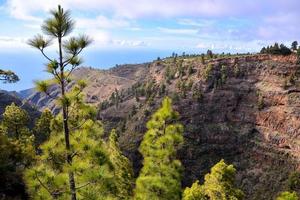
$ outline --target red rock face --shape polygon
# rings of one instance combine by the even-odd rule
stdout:
[[[213,66],[210,79],[205,81],[201,75],[209,63],[201,64],[198,60],[184,59],[183,66],[193,66],[198,71],[189,76],[185,74],[181,79],[187,83],[191,80],[193,81],[193,88],[197,88],[203,95],[202,101],[198,102],[193,99],[192,91],[187,92],[186,97],[182,97],[174,104],[181,117],[180,121],[185,125],[185,143],[179,152],[179,156],[185,168],[183,181],[183,185],[189,185],[197,179],[203,180],[204,174],[208,172],[211,166],[223,158],[237,167],[237,183],[245,191],[246,199],[274,199],[278,192],[286,189],[286,182],[290,173],[300,169],[300,142],[299,129],[300,123],[299,116],[300,90],[298,86],[298,68],[296,56],[287,56],[253,55],[227,59],[223,58],[210,61]],[[121,135],[120,142],[125,152],[133,161],[137,171],[141,165],[140,160],[141,158],[137,151],[138,146],[145,131],[145,125],[146,119],[142,113],[148,103],[141,101],[135,105],[141,105],[140,111],[126,123],[126,130]],[[163,76],[166,62],[158,66],[154,64],[150,67],[150,76],[159,86],[164,80]],[[180,78],[177,77],[167,85],[168,94],[180,93],[176,85]],[[221,71],[222,65],[226,65],[226,82],[220,85],[217,84],[222,75]],[[159,106],[160,97],[156,97],[153,110]],[[109,113],[110,119],[114,112],[104,112]],[[234,71],[238,66],[239,74]],[[127,105],[125,100],[122,105]]]

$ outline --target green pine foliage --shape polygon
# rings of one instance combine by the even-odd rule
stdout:
[[[70,104],[69,127],[72,132],[70,139],[71,147],[69,151],[65,149],[63,130],[63,122],[62,118],[59,114],[51,123],[51,133],[48,141],[41,145],[42,154],[37,156],[36,161],[32,167],[26,171],[25,175],[28,191],[32,199],[69,199],[71,196],[68,177],[71,171],[74,174],[76,182],[76,191],[77,199],[114,199],[117,189],[114,183],[114,176],[112,172],[113,165],[109,160],[108,152],[102,139],[103,128],[100,122],[96,120],[96,109],[84,103],[80,90],[78,85],[72,92],[67,94],[68,102],[73,102]],[[72,157],[73,163],[71,166],[64,157],[68,154]]]
[[[286,192],[288,191],[284,192],[280,193],[280,195],[275,199],[278,200],[299,200],[299,198],[296,192]]]
[[[13,103],[11,105],[6,107],[5,111],[3,114],[2,128],[2,132],[7,136],[12,144],[18,146],[19,149],[20,147],[20,152],[22,152],[22,154],[27,155],[25,161],[26,159],[26,165],[30,162],[33,156],[34,152],[33,144],[34,138],[33,134],[31,132],[28,127],[29,123],[29,116],[27,112]]]
[[[225,160],[221,160],[221,161],[211,168],[211,173],[206,175],[204,184],[205,190],[206,195],[209,196],[210,200],[238,200],[243,198],[243,193],[241,190],[234,187],[235,175],[236,170],[233,165],[228,165],[223,161]]]
[[[30,165],[34,157],[34,153],[33,142],[34,138],[31,133],[27,127],[29,118],[27,112],[14,104],[9,105],[11,106],[7,106],[3,115],[3,120],[0,124],[0,181],[0,193],[4,199],[9,198],[9,195],[21,194],[25,195],[25,191],[22,176],[23,170]]]
[[[54,139],[50,140],[48,144],[51,146],[51,141],[55,142],[56,139],[63,139],[60,143],[65,144],[65,149],[63,154],[64,158],[64,162],[68,164],[69,169],[62,171],[63,176],[55,176],[55,178],[60,178],[64,180],[64,184],[69,186],[69,191],[65,189],[63,193],[59,188],[59,192],[47,191],[51,194],[52,198],[56,198],[56,195],[61,196],[61,194],[66,195],[67,193],[71,193],[70,200],[77,200],[77,187],[80,191],[82,189],[78,187],[77,181],[81,182],[75,178],[76,175],[74,170],[72,169],[78,166],[73,165],[73,157],[75,163],[77,161],[72,154],[78,150],[74,150],[78,141],[74,140],[73,141],[75,133],[79,134],[75,128],[77,126],[81,127],[82,126],[75,122],[81,122],[75,116],[72,120],[70,110],[76,111],[72,109],[72,105],[76,105],[76,97],[73,99],[69,97],[67,93],[68,85],[71,81],[73,71],[82,63],[82,59],[79,56],[84,49],[93,41],[87,36],[83,35],[76,37],[70,35],[74,28],[75,23],[70,16],[70,11],[64,9],[59,5],[57,9],[50,11],[51,17],[44,21],[41,27],[43,31],[49,38],[39,34],[28,41],[29,45],[39,50],[48,62],[46,69],[47,72],[51,74],[55,83],[59,85],[60,91],[57,100],[62,111],[61,115],[62,121],[61,119],[63,130],[60,132],[65,136],[63,138],[60,134]],[[52,58],[45,54],[45,49],[50,46],[52,40],[57,41],[57,46],[58,58]],[[53,98],[49,93],[49,83],[44,81],[39,81],[37,84],[37,89],[46,94],[49,98]],[[85,86],[85,82],[82,82],[77,84],[81,88]],[[53,189],[58,189],[54,183]],[[39,181],[41,186],[44,185],[42,181]],[[84,120],[88,121],[91,119],[87,118]],[[68,175],[63,174],[67,171]],[[84,110],[77,110],[79,112]],[[74,122],[76,126],[73,126]],[[90,160],[86,164],[90,163]],[[68,179],[68,183],[65,181]],[[47,186],[44,187],[46,190]]]
[[[24,110],[12,103],[11,105],[6,107],[5,110],[5,112],[3,114],[3,126],[7,128],[8,134],[9,136],[17,139],[21,139],[22,137],[26,137],[30,135],[30,132],[28,128],[29,118],[30,120],[28,113]]]
[[[23,180],[22,179],[22,175],[23,169],[31,160],[33,155],[33,151],[28,151],[27,152],[28,148],[22,148],[23,146],[17,141],[7,137],[7,129],[1,125],[0,126],[0,183],[0,190],[1,198],[6,199],[10,199],[9,196],[13,194],[20,194],[25,193]]]
[[[136,185],[134,199],[139,200],[151,199],[152,200],[179,200],[181,197],[181,179],[182,167],[180,161],[176,159],[176,151],[179,145],[181,145],[183,141],[183,127],[181,124],[174,122],[179,118],[178,113],[173,110],[171,101],[168,97],[163,100],[162,107],[152,115],[150,121],[148,121],[147,126],[148,131],[145,134],[139,149],[144,158],[143,163],[143,167],[140,172],[140,174],[136,181]]]
[[[183,200],[208,200],[207,196],[205,195],[204,186],[202,186],[200,185],[198,180],[195,182],[194,182],[190,188],[186,188],[184,191],[183,196]]]
[[[183,200],[238,200],[243,199],[244,195],[242,191],[234,186],[235,176],[236,171],[233,165],[228,165],[222,160],[211,168],[211,172],[205,176],[205,181],[203,185],[199,184],[198,180],[193,184],[191,188],[186,188],[184,191]]]
[[[274,46],[263,47],[260,52],[262,54],[266,54],[281,55],[285,55],[283,56],[289,55],[293,52],[287,47],[283,44],[279,45],[278,43],[275,43]]]
[[[45,109],[42,113],[40,117],[36,120],[35,125],[33,131],[35,138],[35,145],[38,146],[44,142],[47,141],[50,136],[51,128],[50,130],[51,122],[54,117],[49,109]]]
[[[124,200],[132,199],[134,182],[133,170],[132,165],[128,158],[123,155],[119,147],[117,140],[117,135],[115,130],[112,130],[112,131],[109,137],[108,149],[109,157],[111,163],[113,167],[114,181],[115,182],[117,191],[116,194],[117,199]]]

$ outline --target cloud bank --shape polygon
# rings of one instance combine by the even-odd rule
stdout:
[[[270,43],[276,41],[288,43],[294,40],[300,40],[300,31],[298,24],[300,17],[300,0],[294,0],[186,0],[96,0],[7,0],[1,7],[10,19],[21,21],[25,24],[24,27],[29,29],[36,30],[38,26],[47,15],[48,11],[60,4],[67,9],[71,9],[76,20],[78,29],[92,35],[98,46],[111,46],[143,47],[147,46],[153,48],[173,48],[177,45],[183,46],[189,48],[203,48],[209,47],[234,49],[234,47],[250,45],[244,49],[256,51],[261,43]],[[23,35],[19,35],[18,38],[26,37]],[[176,42],[170,45],[166,42]]]

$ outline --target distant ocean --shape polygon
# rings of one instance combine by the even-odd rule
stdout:
[[[46,69],[44,65],[46,61],[38,51],[29,51],[24,53],[20,52],[0,52],[0,69],[9,69],[17,73],[21,80],[19,82],[12,84],[6,84],[0,83],[0,89],[11,91],[18,91],[26,89],[33,87],[33,81],[36,80],[46,79],[50,76],[42,70]],[[83,58],[84,62],[81,66],[90,66],[95,68],[106,69],[113,67],[117,64],[130,64],[148,62],[158,58],[159,57],[163,58],[172,54],[172,51],[148,50],[111,50],[103,51],[105,50],[92,51],[90,50],[83,54]]]

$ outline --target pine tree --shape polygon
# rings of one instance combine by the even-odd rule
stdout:
[[[184,191],[183,196],[183,200],[209,200],[207,196],[205,194],[204,187],[200,185],[198,179],[196,182],[192,184],[191,188],[189,188],[187,187]]]
[[[238,200],[243,198],[243,192],[240,190],[234,187],[235,175],[236,170],[233,165],[228,165],[223,161],[225,160],[221,160],[221,161],[211,168],[211,173],[206,175],[205,178],[204,187],[205,193],[208,197],[209,195],[210,200]]]
[[[191,188],[185,188],[183,197],[184,196],[183,200],[238,200],[243,199],[243,193],[241,190],[234,187],[235,171],[236,171],[233,165],[228,165],[222,160],[211,168],[211,173],[205,175],[205,181],[203,185],[200,185],[198,180],[193,184]]]
[[[54,118],[50,110],[49,109],[45,109],[42,113],[39,119],[36,120],[35,125],[33,130],[35,137],[35,145],[38,146],[44,142],[49,138],[51,130],[50,128],[52,119]]]
[[[213,52],[211,50],[207,50],[207,54],[208,58],[212,59],[213,57]]]
[[[101,123],[96,120],[96,110],[94,107],[87,105],[83,102],[83,96],[81,92],[84,88],[81,86],[75,86],[71,92],[66,94],[70,102],[69,109],[69,127],[72,132],[70,139],[71,147],[66,150],[64,145],[63,124],[63,118],[60,114],[52,120],[50,137],[48,141],[44,143],[40,146],[42,154],[37,156],[36,163],[26,171],[25,175],[28,191],[32,199],[59,199],[63,200],[72,197],[72,188],[69,187],[69,175],[71,170],[76,176],[76,198],[81,199],[112,199],[116,196],[117,190],[114,179],[113,166],[109,159],[108,152],[102,137],[103,129]],[[72,158],[72,166],[65,158],[66,154],[70,154]]]
[[[0,69],[0,81],[2,81],[4,83],[14,83],[18,81],[19,81],[19,77],[13,72],[9,70],[4,70]]]
[[[264,47],[263,47],[260,52],[262,54],[263,54],[267,53],[267,49]]]
[[[71,37],[65,41],[64,38],[70,34],[74,27],[74,21],[70,17],[70,12],[63,10],[59,5],[57,10],[52,10],[51,13],[52,17],[48,19],[43,23],[42,28],[45,34],[56,40],[58,45],[58,60],[52,59],[44,53],[45,48],[51,44],[51,40],[45,38],[41,35],[37,35],[33,40],[29,40],[28,44],[38,49],[49,62],[47,66],[47,71],[52,74],[57,83],[60,87],[60,93],[59,102],[61,103],[62,111],[63,133],[64,135],[63,140],[65,144],[65,159],[69,165],[68,176],[64,177],[70,180],[68,184],[70,188],[71,200],[76,200],[77,195],[76,190],[75,176],[73,168],[73,154],[77,150],[71,151],[73,145],[70,141],[70,135],[73,134],[69,126],[69,112],[71,103],[66,93],[66,87],[74,70],[80,65],[82,61],[78,56],[92,41],[87,36]],[[48,90],[49,85],[46,82],[42,81],[37,83],[37,88],[49,95]]]
[[[132,197],[133,193],[133,187],[134,181],[133,174],[133,170],[131,162],[123,155],[119,147],[117,140],[117,136],[115,130],[112,130],[111,134],[110,134],[108,147],[109,157],[113,167],[114,176],[114,180],[116,185],[117,191],[116,195],[118,199],[125,200],[129,199]]]
[[[30,120],[28,113],[24,110],[12,103],[11,105],[6,107],[5,110],[5,112],[3,114],[3,126],[7,128],[8,136],[11,137],[12,137],[18,140],[31,135],[31,134],[28,128],[29,118]]]
[[[147,199],[156,200],[177,200],[181,198],[181,177],[182,167],[180,161],[176,159],[176,151],[178,147],[183,141],[183,127],[181,124],[174,122],[179,118],[178,113],[173,110],[171,101],[168,97],[163,100],[162,107],[152,115],[151,119],[147,124],[148,131],[145,134],[139,149],[144,158],[143,163],[143,167],[140,172],[140,174],[136,181],[136,185],[134,198],[138,200],[143,200]]]
[[[297,41],[293,41],[295,42],[292,42],[291,49],[295,51],[296,51],[298,46],[298,42]]]
[[[29,117],[26,111],[17,106],[14,103],[9,106],[7,106],[3,115],[3,120],[0,124],[0,181],[0,194],[3,195],[21,194],[25,195],[25,191],[22,176],[23,170],[30,165],[34,157],[34,153],[33,142],[34,138],[28,128],[27,129]],[[9,197],[6,198],[10,199]]]

